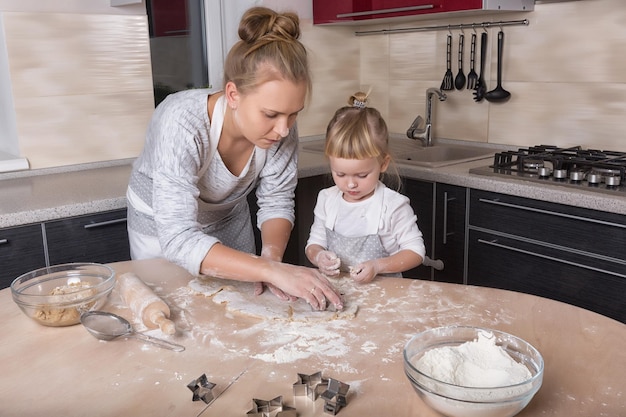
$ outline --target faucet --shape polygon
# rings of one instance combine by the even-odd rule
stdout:
[[[432,146],[432,101],[434,95],[437,95],[439,101],[445,101],[447,98],[446,94],[439,89],[435,88],[428,88],[426,92],[426,118],[425,123],[423,118],[418,115],[407,131],[407,137],[411,139],[418,139],[422,141],[425,147]],[[424,123],[424,127],[419,127]]]

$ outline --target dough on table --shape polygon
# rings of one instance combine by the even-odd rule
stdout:
[[[223,304],[229,312],[267,320],[277,320],[307,322],[326,321],[344,319],[350,319],[356,316],[359,306],[351,301],[350,295],[354,290],[354,285],[351,279],[347,278],[329,279],[330,283],[344,296],[344,309],[340,311],[335,311],[332,306],[324,311],[314,311],[305,300],[301,299],[292,302],[280,300],[267,287],[261,295],[255,296],[254,291],[254,284],[250,282],[233,281],[203,276],[190,281],[189,287],[195,292],[210,298],[217,304]]]

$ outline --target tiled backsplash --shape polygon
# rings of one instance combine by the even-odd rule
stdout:
[[[578,1],[537,4],[534,12],[465,17],[459,19],[406,22],[390,25],[367,26],[367,30],[505,20],[529,19],[530,25],[505,27],[503,86],[513,95],[509,102],[503,103],[474,102],[470,90],[450,91],[446,102],[434,102],[435,137],[524,146],[547,143],[561,146],[579,144],[587,147],[626,150],[623,133],[626,129],[626,59],[622,53],[626,37],[626,8],[621,0],[584,0]],[[152,85],[147,18],[136,14],[41,13],[5,10],[3,14],[21,155],[29,158],[32,169],[133,157],[141,150],[146,125],[153,109]],[[403,134],[417,115],[424,114],[424,96],[427,88],[440,86],[445,70],[446,30],[385,35],[354,36],[358,26],[313,26],[310,17],[302,20],[303,40],[310,50],[314,79],[314,90],[311,103],[298,120],[301,136],[323,135],[328,120],[353,92],[372,87],[371,104],[384,114],[393,133]],[[497,27],[489,28],[488,88],[495,88]],[[465,30],[465,71],[469,68],[469,41],[472,30]],[[457,70],[456,50],[459,31],[453,30],[453,73]]]
[[[562,146],[571,145],[626,151],[626,60],[623,51],[626,40],[626,8],[622,0],[583,0],[567,2],[536,4],[534,12],[486,16],[482,15],[443,21],[418,21],[392,25],[359,27],[309,27],[304,30],[305,41],[314,54],[315,84],[313,103],[299,123],[302,133],[322,133],[319,127],[328,121],[337,107],[343,105],[355,88],[373,86],[372,102],[386,117],[391,131],[403,134],[418,114],[423,115],[426,88],[440,86],[444,74],[447,30],[384,35],[354,36],[354,31],[366,29],[414,27],[507,20],[529,19],[529,26],[504,26],[503,87],[512,93],[511,99],[505,103],[474,102],[470,91],[450,91],[446,102],[435,102],[435,137],[525,146],[546,143]],[[487,73],[489,90],[496,86],[496,51],[498,27],[488,28],[490,54],[486,60],[490,65]],[[457,73],[456,55],[459,30],[453,30],[452,70]],[[471,30],[465,30],[465,71],[469,69],[469,48]]]

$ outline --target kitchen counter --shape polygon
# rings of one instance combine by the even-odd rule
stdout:
[[[132,160],[122,160],[94,165],[69,167],[36,171],[28,171],[0,174],[0,187],[2,194],[0,201],[0,228],[40,222],[122,208],[126,206],[125,196]],[[539,185],[531,182],[470,174],[469,169],[490,165],[490,158],[436,168],[428,168],[399,164],[400,173],[409,178],[474,188],[620,214],[626,214],[626,195],[613,195],[546,184]],[[299,161],[299,178],[328,173],[328,164],[323,154],[301,149]],[[322,139],[314,137],[305,142],[311,142]]]
[[[270,400],[282,395],[284,406],[295,407],[300,417],[325,416],[323,399],[312,400],[292,393],[299,374],[310,375],[321,371],[323,378],[333,378],[350,385],[346,407],[340,410],[338,416],[438,416],[419,399],[404,374],[402,356],[403,345],[418,331],[445,325],[472,325],[502,330],[527,340],[541,352],[545,362],[544,385],[520,416],[626,416],[626,349],[626,325],[580,308],[539,297],[496,289],[387,277],[356,288],[350,300],[359,305],[356,317],[311,323],[259,319],[228,312],[224,306],[189,290],[188,283],[193,277],[180,268],[161,259],[110,264],[118,274],[131,271],[143,278],[170,306],[178,334],[164,337],[157,329],[146,332],[186,346],[185,352],[172,352],[135,340],[98,341],[80,325],[56,328],[42,326],[27,318],[12,301],[9,289],[0,291],[0,331],[5,342],[0,348],[3,361],[0,385],[1,415],[26,417],[46,415],[65,416],[243,416],[252,409],[253,399]],[[187,385],[204,374],[216,385],[212,393],[218,398],[210,404],[193,400]],[[143,330],[114,290],[103,309],[124,316]]]

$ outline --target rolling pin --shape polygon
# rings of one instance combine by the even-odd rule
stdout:
[[[118,276],[117,281],[120,294],[123,300],[130,308],[135,316],[141,319],[145,326],[151,329],[160,328],[163,333],[168,334],[174,334],[176,331],[174,323],[169,319],[170,315],[170,311],[169,306],[148,287],[138,276],[130,272]]]

